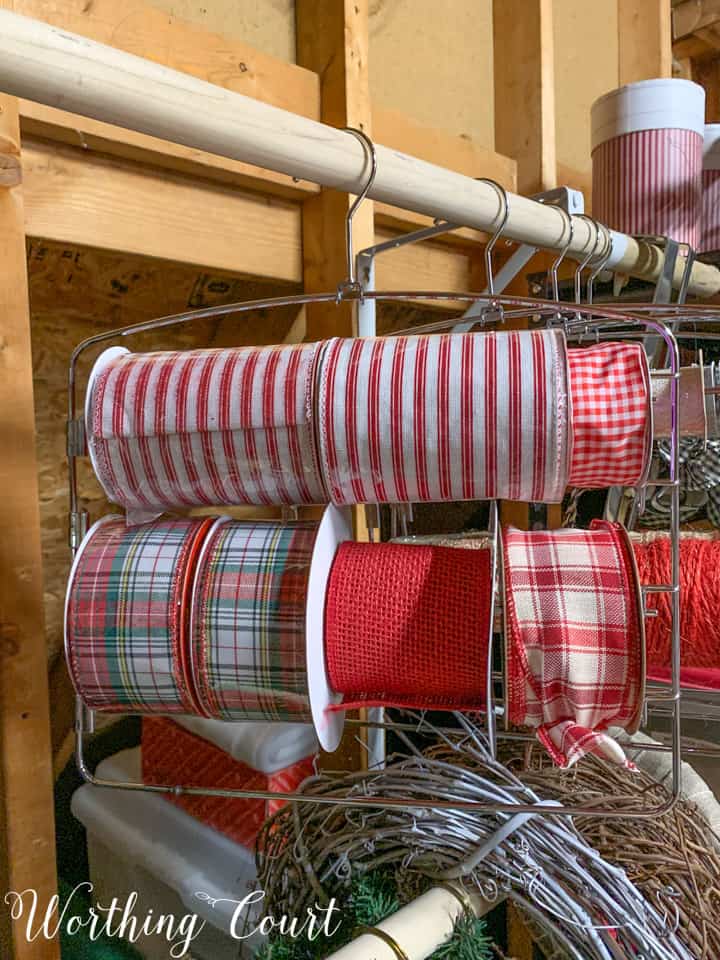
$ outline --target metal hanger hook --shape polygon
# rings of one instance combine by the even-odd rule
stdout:
[[[558,256],[551,266],[550,271],[552,286],[553,300],[559,302],[559,292],[558,271],[561,264],[565,258],[573,240],[574,228],[572,216],[566,210],[559,206],[554,206],[553,209],[556,209],[562,216],[565,222],[563,232],[563,236],[566,228],[568,232],[568,240]]]
[[[485,260],[487,291],[490,296],[493,296],[495,292],[491,257],[494,246],[503,233],[507,224],[509,213],[509,199],[507,190],[495,180],[488,178],[476,178],[477,182],[488,184],[494,188],[501,202],[500,221],[498,226],[485,247]]]
[[[351,127],[344,128],[359,140],[365,150],[367,159],[370,163],[370,170],[368,178],[361,192],[357,194],[346,215],[345,230],[347,277],[338,286],[338,303],[348,292],[354,292],[362,295],[362,286],[357,280],[355,268],[355,262],[353,242],[353,220],[356,213],[361,204],[366,198],[373,184],[377,170],[377,154],[375,146],[370,137],[362,130]]]
[[[587,300],[588,304],[593,304],[593,293],[594,283],[599,274],[603,271],[613,252],[613,244],[612,235],[608,227],[601,223],[597,223],[601,231],[604,235],[606,242],[598,263],[590,275],[587,282]]]
[[[582,271],[586,268],[592,259],[596,256],[601,237],[600,226],[599,222],[592,217],[586,214],[577,214],[578,218],[584,220],[595,229],[595,235],[593,244],[589,251],[578,265],[575,272],[574,279],[575,304],[580,305],[581,303]]]

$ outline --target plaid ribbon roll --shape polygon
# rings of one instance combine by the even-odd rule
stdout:
[[[104,712],[195,713],[197,708],[186,672],[183,649],[184,618],[195,555],[211,520],[173,520],[128,528],[124,518],[111,517],[93,526],[81,545],[68,585],[65,618],[66,654],[69,671],[78,694],[89,708]]]
[[[330,499],[335,503],[435,501],[505,498],[529,501],[561,501],[567,483],[568,449],[567,369],[565,339],[558,330],[334,340],[328,347],[321,366],[318,406],[321,467]]]
[[[220,520],[209,535],[198,563],[194,589],[190,629],[194,675],[202,708],[207,716],[225,720],[310,721],[306,664],[305,627],[307,586],[317,524],[306,522],[283,525],[272,521],[252,523]]]
[[[310,413],[312,385],[320,344],[121,355],[111,360],[91,386],[87,428],[88,445],[99,480],[110,500],[144,514],[163,511],[167,507],[222,504],[284,504],[319,503],[327,500],[317,468]]]
[[[620,485],[633,486],[644,481],[648,471],[652,452],[652,411],[648,363],[643,345],[628,343],[608,343],[585,348],[567,350],[571,401],[572,443],[569,485],[586,488]]]
[[[613,725],[634,732],[638,727],[644,688],[644,631],[638,580],[628,536],[619,525],[594,520],[591,530],[569,529],[526,532],[510,528],[504,535],[506,630],[507,708],[511,723],[533,727],[556,764],[569,767],[588,751],[631,767],[618,743],[602,731]]]

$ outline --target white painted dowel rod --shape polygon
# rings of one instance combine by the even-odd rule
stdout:
[[[3,92],[195,148],[351,193],[359,192],[367,177],[367,161],[364,148],[352,134],[302,117],[47,24],[4,10],[0,12],[0,88]],[[378,171],[370,196],[377,200],[484,231],[490,231],[501,221],[503,206],[495,189],[487,184],[378,145]],[[558,210],[542,206],[526,198],[510,194],[506,237],[543,248],[562,249],[569,238],[566,220]],[[614,234],[614,255],[608,266],[627,274],[657,279],[662,259],[659,250],[621,234]],[[720,291],[720,270],[705,264],[695,264],[689,291],[702,297]],[[594,230],[584,219],[574,218],[573,238],[568,254],[580,258],[596,243]],[[679,285],[682,267],[679,262],[675,277]]]
[[[451,937],[456,920],[463,914],[463,907],[459,899],[444,887],[434,887],[377,925],[379,929],[388,934],[410,960],[424,960]],[[397,960],[397,955],[392,946],[375,934],[362,934],[348,944],[329,956],[326,960]],[[496,905],[498,901],[492,904],[469,895],[477,916],[481,916]]]

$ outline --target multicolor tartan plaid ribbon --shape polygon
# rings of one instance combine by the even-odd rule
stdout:
[[[321,363],[318,410],[321,467],[330,499],[337,504],[463,500],[501,498],[530,501],[561,501],[566,487],[569,455],[567,362],[564,335],[555,330],[334,340],[328,347]]]
[[[210,717],[227,720],[267,720],[310,721],[306,664],[305,624],[308,578],[317,525],[309,521],[285,525],[272,521],[254,522],[220,521],[208,538],[197,569],[191,618],[192,669],[203,711]]]
[[[87,430],[88,444],[99,480],[110,500],[145,515],[170,507],[200,505],[321,503],[327,500],[317,468],[311,421],[311,393],[320,344],[121,355],[110,361],[92,386]]]
[[[505,586],[507,627],[506,636],[507,704],[510,722],[536,728],[538,737],[558,765],[571,766],[585,753],[592,752],[631,767],[618,743],[604,732],[611,725],[633,732],[638,726],[644,687],[644,634],[637,574],[627,534],[619,525],[594,520],[591,530],[569,529],[526,532],[510,528],[504,535]]]
[[[66,607],[66,657],[76,691],[88,707],[105,712],[190,713],[198,712],[182,665],[183,621],[194,555],[208,527],[208,520],[169,520],[142,526],[128,527],[123,518],[110,518],[94,526],[83,542],[68,587]]]
[[[604,487],[615,485],[633,486],[644,481],[649,469],[652,450],[652,411],[649,370],[643,344],[607,343],[567,351],[570,383],[572,436],[569,485],[583,488]]]

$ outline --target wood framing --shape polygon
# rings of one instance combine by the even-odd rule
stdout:
[[[672,42],[671,9],[669,0],[618,0],[618,55],[619,65],[618,76],[620,85],[653,78],[668,77],[672,76]]]
[[[296,5],[297,55],[299,63],[317,73],[320,78],[320,119],[333,126],[355,128],[372,137],[372,113],[370,101],[368,55],[368,0],[299,0]],[[303,205],[303,237],[304,285],[307,292],[331,291],[347,273],[345,246],[345,220],[350,198],[334,191],[322,190],[318,196],[307,199]],[[307,331],[310,339],[353,333],[353,311],[350,305],[315,305],[307,309]],[[355,252],[374,243],[373,203],[364,202],[353,219]]]
[[[683,0],[672,9],[672,36],[676,57],[695,57],[720,52],[720,0]]]
[[[41,904],[48,904],[56,888],[55,851],[46,646],[43,617],[42,570],[35,447],[35,428],[22,188],[19,184],[20,156],[17,102],[0,94],[0,168],[6,172],[0,187],[0,313],[3,319],[0,358],[0,396],[3,457],[0,461],[1,509],[2,514],[0,600],[0,904],[6,891],[37,890]],[[7,906],[0,907],[0,945],[16,960],[53,960],[59,956],[59,947],[40,938],[28,943],[22,924],[11,926]]]
[[[553,0],[494,0],[493,11],[495,115],[495,145],[500,152],[517,160],[517,190],[523,194],[531,194],[554,187],[556,183],[555,108],[553,53]]]

